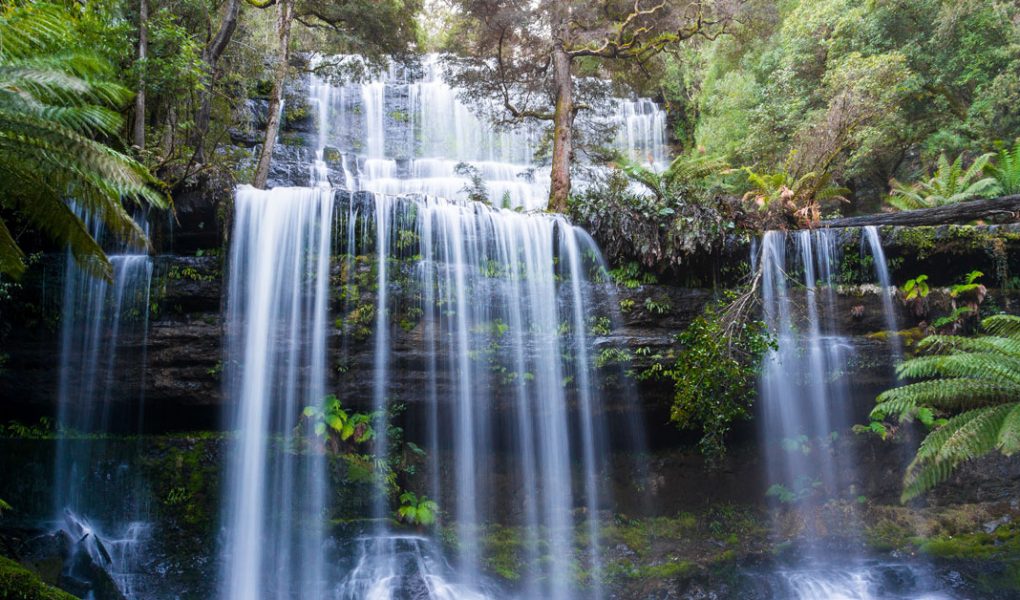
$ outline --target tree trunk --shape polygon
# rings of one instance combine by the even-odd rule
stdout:
[[[570,167],[573,152],[572,147],[572,128],[574,117],[573,87],[570,72],[570,60],[568,55],[558,46],[553,55],[554,71],[554,83],[556,90],[556,102],[553,123],[554,123],[549,210],[562,213],[567,212],[567,204],[571,189]]]
[[[553,82],[555,90],[555,101],[552,160],[551,169],[551,184],[548,210],[565,214],[571,189],[570,167],[573,156],[572,141],[572,130],[575,113],[571,67],[572,60],[565,48],[568,33],[569,15],[569,6],[564,2],[556,1],[553,6],[553,49],[552,53],[553,71]]]
[[[139,80],[138,90],[135,99],[135,106],[132,133],[132,143],[140,150],[145,150],[145,126],[146,104],[145,81],[144,75],[145,69],[144,61],[146,60],[148,52],[148,39],[147,22],[149,17],[148,12],[148,0],[139,0],[139,36],[137,56],[138,62],[142,64],[142,75]]]
[[[274,72],[273,86],[270,95],[268,111],[268,118],[264,141],[256,170],[253,184],[256,188],[264,189],[267,181],[272,154],[280,127],[282,96],[288,68],[290,33],[294,12],[294,0],[283,0],[278,5],[278,17],[277,30],[279,45]]]
[[[965,223],[979,219],[1004,218],[1016,221],[1020,216],[1020,194],[990,199],[967,201],[938,207],[888,213],[882,213],[822,221],[820,227],[838,228],[893,225],[898,226],[929,226],[958,223]]]
[[[211,103],[213,87],[219,78],[218,61],[225,50],[236,28],[241,0],[228,0],[226,11],[219,29],[216,34],[203,51],[202,59],[205,64],[205,72],[202,90],[200,92],[199,108],[195,118],[195,124],[191,141],[194,151],[196,161],[201,163],[205,161],[204,148],[205,137],[208,133],[211,119]]]

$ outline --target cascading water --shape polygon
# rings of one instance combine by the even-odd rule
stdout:
[[[64,277],[57,421],[58,428],[54,488],[54,516],[57,527],[68,534],[75,554],[82,553],[110,574],[122,593],[129,598],[142,597],[136,581],[141,573],[137,560],[144,550],[146,503],[137,474],[116,465],[125,458],[104,442],[110,433],[137,433],[142,420],[146,338],[153,263],[147,254],[125,250],[108,256],[113,272],[110,282],[82,270],[68,251]],[[92,470],[108,468],[113,461],[114,467],[107,479],[116,478],[121,501],[112,503],[108,495],[89,486]],[[105,239],[100,220],[84,216],[87,228],[96,240]],[[79,578],[72,561],[72,571],[65,575],[73,580]],[[138,406],[138,412],[128,412],[127,406]],[[133,381],[140,386],[134,390],[128,382]],[[140,355],[142,360],[123,359]]]
[[[486,524],[510,521],[525,531],[527,563],[526,597],[567,598],[572,594],[576,525],[572,511],[583,506],[588,540],[596,540],[596,511],[607,500],[597,484],[606,449],[599,399],[592,384],[588,329],[591,287],[585,277],[598,253],[591,239],[560,216],[529,215],[473,204],[429,198],[373,197],[374,241],[379,266],[376,308],[374,410],[384,411],[400,374],[389,371],[391,312],[387,291],[401,274],[382,267],[396,258],[417,257],[411,285],[421,291],[421,325],[427,334],[429,398],[429,472],[438,473],[445,464],[451,472],[443,484],[433,477],[431,494],[441,499],[458,532],[457,576],[464,584],[479,581],[481,540]],[[508,506],[497,498],[500,484],[519,491],[519,514],[507,519]],[[588,544],[585,563],[598,575],[599,561],[596,544]],[[390,534],[382,531],[378,542],[364,545],[377,553]],[[496,449],[505,449],[501,466],[492,455]],[[363,580],[351,581],[343,589],[360,586]],[[498,483],[493,473],[499,471],[504,482]],[[444,394],[435,391],[442,381]]]
[[[238,431],[238,445],[231,463],[225,514],[227,533],[222,597],[240,600],[292,597],[324,597],[323,528],[326,478],[321,453],[301,450],[301,441],[307,435],[299,421],[303,407],[320,404],[326,392],[325,358],[326,354],[327,303],[334,193],[327,187],[308,188],[238,189],[235,201],[235,223],[230,259],[227,317],[228,397],[237,405],[232,424]]]
[[[331,98],[336,118],[331,120],[329,143],[342,153],[342,161],[350,181],[347,188],[373,191],[390,195],[416,193],[451,199],[463,199],[471,180],[456,167],[463,162],[478,170],[492,204],[508,208],[541,209],[547,202],[549,182],[548,169],[536,166],[535,155],[542,133],[535,125],[508,131],[495,131],[457,100],[458,91],[444,82],[442,62],[438,55],[425,56],[420,73],[395,65],[380,77],[370,82],[336,87]],[[665,112],[651,100],[641,99],[632,101],[618,100],[607,121],[616,128],[616,147],[635,161],[663,167],[667,156]]]
[[[873,226],[862,227],[862,245],[866,243],[872,255],[877,279],[881,289],[881,293],[884,318],[894,365],[903,356],[902,343],[898,333],[898,326],[893,303],[895,289],[892,285],[887,263],[877,227]]]
[[[796,255],[787,260],[787,234],[773,231],[765,234],[760,249],[761,285],[765,322],[776,337],[776,348],[765,356],[761,387],[765,439],[767,444],[768,469],[774,492],[804,499],[821,492],[832,497],[853,474],[853,464],[836,464],[841,459],[828,447],[851,423],[847,401],[847,382],[837,374],[844,373],[852,351],[849,341],[834,331],[832,283],[837,257],[835,235],[827,229],[792,233]],[[790,287],[796,284],[803,285],[803,295]],[[799,282],[790,275],[799,272],[803,274]]]
[[[867,415],[852,415],[846,368],[853,355],[853,345],[836,327],[834,284],[839,262],[837,233],[825,229],[787,233],[767,231],[754,258],[760,261],[763,310],[766,323],[776,337],[776,347],[765,356],[760,388],[770,494],[784,502],[809,502],[852,497],[856,468],[852,454],[834,449],[839,436],[848,434],[850,426]],[[838,557],[814,544],[814,531],[809,529],[796,563],[769,575],[772,597],[805,600],[821,598],[868,600],[880,598],[948,598],[944,593],[930,591],[939,587],[925,571],[915,566],[877,564],[859,560],[848,562],[845,554]],[[883,289],[883,310],[888,329],[896,330],[888,270],[876,230],[863,231],[875,260],[876,273]],[[895,345],[889,352],[896,358],[899,350]],[[790,246],[796,253],[787,257]]]
[[[523,543],[522,597],[558,599],[601,596],[597,512],[610,501],[601,486],[607,448],[603,410],[594,379],[589,335],[593,296],[606,291],[588,282],[586,273],[604,270],[595,242],[561,216],[525,214],[475,203],[424,196],[398,198],[382,193],[415,192],[458,196],[468,180],[453,171],[459,161],[473,161],[495,196],[510,206],[533,208],[545,203],[544,183],[516,176],[531,169],[532,133],[491,132],[456,101],[456,92],[440,80],[437,61],[428,60],[424,77],[409,82],[393,72],[380,81],[335,88],[315,79],[310,87],[320,126],[312,188],[239,189],[236,198],[228,297],[227,394],[238,405],[232,422],[239,434],[224,511],[223,598],[337,597],[342,598],[478,598],[498,596],[482,572],[484,530],[496,524],[520,527]],[[375,256],[374,354],[371,402],[376,414],[374,447],[377,461],[389,460],[388,411],[399,396],[402,372],[391,370],[396,282],[420,290],[417,310],[427,359],[427,401],[428,490],[458,535],[451,564],[435,541],[392,530],[390,499],[379,493],[370,508],[377,527],[339,552],[335,570],[324,567],[325,469],[321,455],[307,450],[299,417],[303,407],[317,404],[325,394],[330,262],[334,236],[346,261],[343,271],[351,278],[356,256]],[[664,151],[654,104],[623,102],[621,146],[659,161]],[[334,212],[330,177],[339,170],[345,185],[380,192],[353,195]],[[589,583],[574,580],[578,563],[592,575]],[[346,357],[350,342],[345,336],[340,353]]]

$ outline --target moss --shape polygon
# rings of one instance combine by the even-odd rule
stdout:
[[[678,560],[644,567],[640,567],[631,573],[632,577],[644,579],[672,579],[689,575],[697,570],[697,564],[684,560]]]
[[[19,564],[7,558],[0,556],[0,598],[12,600],[75,600],[74,596],[44,583],[38,576]]]
[[[899,248],[897,253],[912,257],[916,260],[923,261],[936,254],[972,254],[976,252],[985,252],[997,263],[1006,261],[1007,246],[1020,243],[1020,232],[1000,229],[992,230],[982,226],[961,225],[945,227],[906,227],[897,229],[892,232],[893,245]]]
[[[507,581],[516,581],[520,580],[523,567],[522,552],[522,545],[519,528],[496,525],[488,529],[481,541],[486,556],[485,563],[488,568]]]
[[[940,536],[919,541],[919,549],[926,554],[938,558],[946,559],[985,560],[1000,560],[1007,559],[1015,561],[1020,560],[1020,525],[1006,525],[1000,527],[990,534],[984,531],[969,534]]]
[[[207,534],[214,529],[219,507],[218,502],[221,469],[219,463],[224,435],[216,432],[201,433],[157,438],[153,450],[144,460],[144,466],[153,484],[153,494],[158,510],[168,519],[182,528],[200,534]]]
[[[897,229],[893,235],[894,243],[903,247],[904,251],[908,251],[919,259],[925,258],[935,247],[935,235],[934,228],[928,227],[912,227]]]

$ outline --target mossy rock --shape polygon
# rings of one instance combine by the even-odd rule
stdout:
[[[46,584],[35,574],[16,562],[4,557],[0,557],[0,598],[7,600],[76,600],[74,596],[55,587]]]

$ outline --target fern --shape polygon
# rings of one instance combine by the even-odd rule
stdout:
[[[925,379],[889,390],[879,396],[871,418],[881,419],[886,415],[895,415],[901,420],[908,420],[922,411],[934,409],[959,413],[931,432],[921,444],[905,475],[902,498],[904,502],[924,493],[950,477],[960,464],[996,451],[1008,456],[1020,451],[1020,373],[1020,316],[998,315],[983,320],[984,335],[972,338],[940,335],[928,337],[919,344],[919,349],[930,353],[907,360],[897,369],[900,377]]]
[[[101,248],[71,207],[68,198],[89,214],[98,218],[109,232],[131,244],[145,247],[148,243],[145,234],[125,210],[121,199],[129,198],[138,202],[166,208],[166,197],[157,191],[157,182],[140,163],[98,140],[117,139],[123,121],[118,111],[131,99],[130,91],[112,82],[113,67],[96,55],[65,50],[73,45],[72,19],[64,8],[45,4],[28,4],[0,9],[0,133],[0,190],[0,205],[54,239],[69,246],[75,258],[87,272],[109,278],[113,271]],[[0,272],[18,277],[25,269],[24,256],[5,222],[0,218]]]
[[[994,177],[980,177],[988,166],[993,154],[981,155],[964,170],[961,154],[951,164],[944,153],[938,159],[937,168],[928,180],[909,185],[893,180],[891,193],[887,200],[888,204],[900,210],[908,210],[941,206],[994,195],[998,192],[998,185]]]
[[[651,191],[657,199],[661,200],[682,195],[689,189],[711,176],[721,172],[727,167],[724,161],[710,157],[694,157],[687,155],[678,155],[662,173],[622,157],[617,164],[630,180],[639,184]]]
[[[742,198],[745,203],[750,202],[762,211],[768,211],[778,204],[783,212],[793,216],[804,226],[814,226],[821,218],[821,202],[829,200],[846,201],[849,189],[832,183],[831,173],[810,172],[798,177],[789,170],[793,160],[788,160],[784,168],[774,173],[758,173],[748,167],[743,168],[748,180],[748,189]]]
[[[994,161],[985,168],[985,173],[996,180],[998,187],[998,193],[1005,195],[1011,195],[1020,194],[1020,140],[1011,148],[1003,146],[997,154]]]

